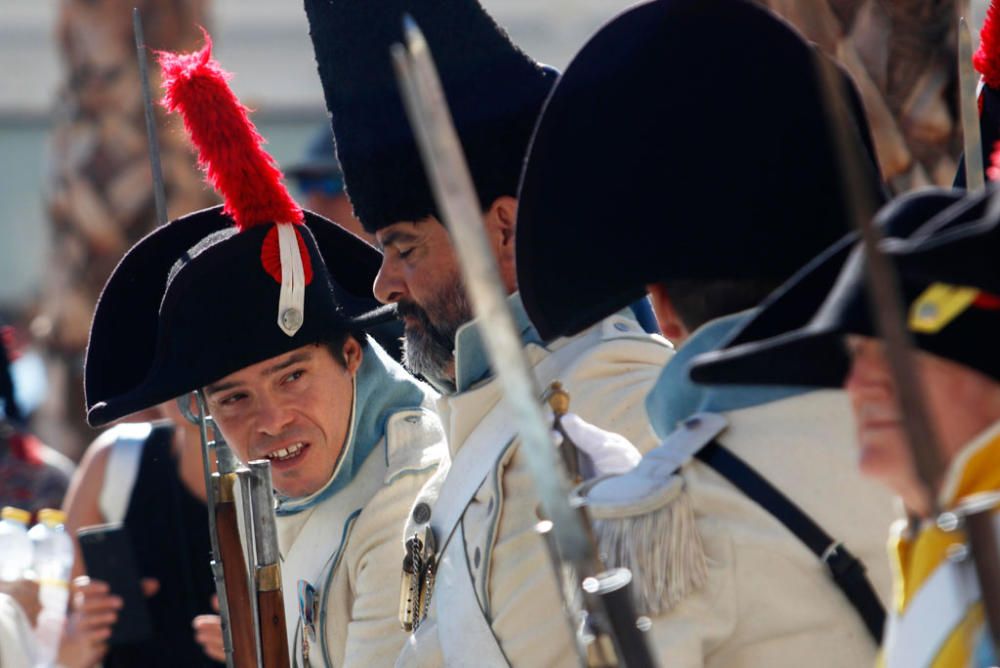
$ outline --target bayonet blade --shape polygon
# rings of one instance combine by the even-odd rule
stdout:
[[[964,159],[966,186],[967,191],[971,192],[984,188],[985,184],[977,92],[979,77],[973,66],[972,42],[969,27],[964,17],[958,17],[958,70],[960,86],[960,107],[963,135]]]
[[[133,24],[144,109],[152,179],[152,186],[157,225],[161,226],[167,222],[167,215],[165,199],[165,191],[156,126],[156,122],[149,81],[146,49],[140,13],[137,6],[133,11]]]

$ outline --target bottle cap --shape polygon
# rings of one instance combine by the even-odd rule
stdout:
[[[19,522],[26,525],[30,521],[31,513],[25,510],[11,506],[4,506],[0,512],[0,517],[4,520],[10,520]]]
[[[52,526],[64,524],[66,519],[66,515],[62,510],[47,508],[39,510],[38,515],[38,521],[48,526]]]

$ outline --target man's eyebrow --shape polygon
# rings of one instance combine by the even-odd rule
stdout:
[[[415,233],[403,230],[394,230],[383,235],[381,239],[377,239],[380,249],[383,250],[394,243],[401,241],[408,242],[416,240],[418,237]]]
[[[261,375],[269,376],[296,364],[311,360],[313,356],[311,351],[300,351],[293,354],[286,359],[264,370]]]
[[[262,373],[263,376],[269,376],[296,364],[311,360],[313,356],[312,352],[308,351],[300,351],[293,354],[286,359],[266,369]],[[240,380],[209,385],[205,389],[206,395],[211,395],[226,391],[244,385]]]
[[[229,382],[227,383],[219,383],[206,386],[205,391],[206,396],[209,396],[232,389],[241,385],[241,382]]]

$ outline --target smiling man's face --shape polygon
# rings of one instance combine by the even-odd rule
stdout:
[[[278,492],[287,497],[304,497],[318,491],[330,478],[342,452],[349,428],[353,399],[353,378],[360,364],[362,353],[360,343],[348,336],[343,349],[346,365],[335,360],[327,347],[315,343],[245,368],[205,387],[209,409],[229,444],[243,462],[265,458],[271,460],[273,485]]]

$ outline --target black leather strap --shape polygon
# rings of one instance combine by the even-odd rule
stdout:
[[[815,554],[827,567],[833,580],[859,614],[877,644],[881,643],[886,615],[885,611],[865,573],[865,566],[849,552],[842,544],[831,537],[793,502],[758,473],[749,465],[719,443],[713,441],[696,453],[696,457],[726,479],[780,522]]]

